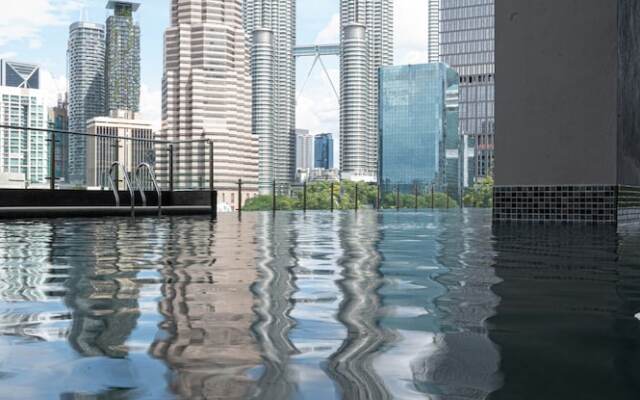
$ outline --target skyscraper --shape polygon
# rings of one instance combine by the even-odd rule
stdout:
[[[458,182],[456,178],[455,170],[459,160],[455,157],[447,157],[448,135],[453,134],[456,139],[459,133],[455,129],[455,99],[450,97],[455,96],[459,78],[455,71],[443,63],[412,65],[385,67],[380,70],[380,122],[381,154],[380,183],[388,188],[398,186],[401,191],[411,194],[417,188],[424,190],[425,186],[432,185],[438,190],[448,190],[449,183],[455,188]],[[447,162],[455,164],[449,169],[454,170],[452,178],[456,182],[447,182]],[[446,128],[452,123],[454,130],[450,131]],[[453,145],[455,151],[455,139]]]
[[[495,122],[494,109],[494,93],[495,71],[494,61],[495,23],[494,0],[440,0],[439,34],[440,46],[440,60],[458,71],[460,75],[460,132],[468,146],[475,147],[476,164],[474,170],[476,177],[483,177],[491,173],[493,165]],[[430,25],[439,21],[430,18]],[[433,26],[429,26],[429,32],[434,31]]]
[[[315,136],[314,151],[314,157],[315,159],[314,168],[319,169],[324,169],[328,170],[334,168],[333,151],[334,143],[332,134],[328,133],[324,133]]]
[[[243,179],[245,192],[250,196],[257,191],[258,169],[258,138],[251,134],[251,83],[249,58],[242,17],[242,0],[171,0],[171,26],[165,31],[165,42],[162,111],[162,128],[160,138],[164,140],[211,139],[214,145],[214,155],[209,154],[202,143],[182,144],[175,149],[174,171],[174,183],[176,188],[190,188],[202,185],[201,178],[208,175],[206,158],[214,156],[214,186],[222,195],[236,193],[238,179]],[[167,152],[157,152],[159,179],[166,184],[169,174]]]
[[[69,139],[70,135],[61,133],[55,133],[55,175],[57,180],[63,182],[68,182]],[[49,126],[56,130],[69,131],[68,102],[66,95],[64,99],[59,98],[56,106],[49,109]]]
[[[380,67],[393,64],[393,0],[342,0],[340,7],[341,29],[341,80],[340,153],[342,178],[358,181],[376,182],[378,165],[378,71]]]
[[[309,134],[309,130],[296,129],[296,170],[311,170],[314,166],[314,136]]]
[[[435,63],[440,62],[440,0],[428,0],[427,6],[428,20],[428,48],[427,46],[428,56],[427,58],[429,63]]]
[[[69,129],[74,132],[86,133],[86,124],[89,119],[104,115],[105,109],[105,30],[104,25],[87,22],[76,22],[71,25],[67,52],[68,60],[69,86]],[[69,139],[69,178],[72,183],[84,184],[85,180],[86,158],[86,136],[71,135]]]
[[[295,174],[295,62],[293,52],[296,40],[296,0],[244,0],[244,24],[251,50],[253,89],[252,87],[253,133],[259,137],[260,168],[259,177],[261,193],[269,193],[272,189],[272,181],[276,180],[281,188],[285,188],[290,185]]]
[[[44,94],[39,89],[39,67],[35,65],[11,62],[0,60],[0,116],[0,124],[43,129],[47,127],[47,113]],[[0,128],[0,174],[13,175],[9,180],[18,180],[27,185],[32,184],[47,184],[49,162],[48,137],[47,132],[27,131],[29,130]]]
[[[106,9],[112,9],[114,14],[107,18],[106,27],[106,64],[105,68],[106,114],[116,110],[139,111],[140,89],[140,27],[134,20],[133,16],[139,7],[139,3],[127,1],[109,1]]]

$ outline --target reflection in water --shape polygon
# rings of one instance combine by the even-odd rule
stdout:
[[[577,227],[541,226],[519,227],[500,226],[495,228],[495,271],[503,281],[493,287],[493,291],[502,298],[495,314],[488,323],[491,338],[501,349],[504,386],[492,395],[492,399],[544,399],[569,398],[592,399],[637,399],[640,393],[640,325],[634,316],[640,309],[640,233],[628,232],[618,236],[613,228],[601,227]]]
[[[251,215],[242,224],[231,223],[225,227],[206,220],[190,221],[172,220],[169,230],[172,234],[167,238],[166,255],[161,272],[164,280],[160,310],[165,319],[161,326],[166,333],[153,343],[150,350],[153,355],[164,360],[176,374],[171,378],[171,388],[180,398],[199,399],[211,399],[215,398],[240,399],[249,397],[255,390],[254,382],[245,373],[259,363],[259,354],[249,330],[253,320],[253,297],[250,287],[256,276],[254,243],[255,215]]]
[[[246,214],[241,219],[229,214],[212,223],[208,218],[89,219],[0,223],[0,398],[5,399],[49,398],[204,399],[557,399],[640,399],[640,232],[590,227],[490,227],[490,214],[481,212],[363,212]]]
[[[344,296],[337,318],[347,327],[347,337],[342,345],[329,359],[330,374],[335,378],[344,397],[350,399],[386,399],[390,397],[381,381],[373,369],[373,359],[384,343],[384,336],[377,324],[377,316],[380,306],[380,301],[377,291],[381,284],[381,279],[379,271],[380,259],[376,251],[377,241],[377,215],[373,213],[348,214],[344,213],[339,216],[339,237],[342,248],[342,257],[339,261],[344,278],[338,283]]]
[[[253,328],[262,353],[263,369],[258,385],[260,389],[258,397],[266,399],[285,399],[290,397],[294,390],[294,385],[289,374],[288,368],[289,358],[296,350],[289,338],[289,332],[294,324],[289,315],[292,307],[291,298],[295,288],[291,271],[295,264],[295,259],[292,253],[292,249],[295,243],[295,238],[292,230],[289,225],[294,214],[281,214],[276,220],[269,214],[263,213],[258,215],[259,219],[258,229],[258,253],[257,262],[259,273],[259,279],[255,284],[253,289],[257,298],[257,304],[255,310],[258,316]]]

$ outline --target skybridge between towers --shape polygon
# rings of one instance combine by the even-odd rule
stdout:
[[[297,96],[297,100],[302,93],[312,74],[316,65],[319,64],[323,70],[340,105],[340,97],[335,84],[332,80],[322,59],[323,56],[340,56],[341,50],[340,44],[321,44],[319,45],[300,45],[295,47],[293,52],[294,58],[310,57],[314,57],[314,60],[305,80]]]

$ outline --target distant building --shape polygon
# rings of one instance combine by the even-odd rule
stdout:
[[[329,133],[324,133],[315,136],[314,145],[314,168],[319,169],[333,169],[334,167],[333,151],[334,147],[333,136]]]
[[[36,65],[4,60],[0,59],[0,86],[14,87],[18,88],[39,89],[40,75],[40,67]]]
[[[69,134],[57,133],[55,135],[55,174],[57,182],[68,182],[69,138]],[[56,130],[65,131],[69,131],[68,102],[65,95],[65,99],[59,98],[57,106],[49,108],[49,127]]]
[[[295,97],[296,67],[293,51],[296,41],[296,0],[243,0],[243,23],[251,48],[252,94],[253,133],[259,137],[259,148],[260,158],[259,169],[260,192],[264,194],[272,193],[272,180],[278,181],[284,190],[292,184],[296,167]]]
[[[0,85],[0,124],[47,129],[47,113],[44,94],[39,89],[39,69],[37,65],[0,61],[2,68],[2,81],[8,85]],[[18,184],[22,179],[22,187],[33,185],[47,185],[49,162],[48,134],[44,132],[15,129],[0,128],[0,174],[4,175],[3,181]]]
[[[475,0],[471,2],[464,0],[439,0],[439,18],[429,18],[429,32],[438,31],[439,51],[440,61],[449,65],[460,74],[460,132],[465,143],[467,157],[475,155],[475,163],[469,167],[469,173],[478,177],[484,177],[492,173],[494,153],[495,115],[494,111],[495,65],[494,49],[495,45],[495,0]],[[436,9],[436,0],[430,0],[430,7]],[[435,49],[435,44],[429,41],[429,49]]]
[[[86,165],[87,187],[108,187],[108,172],[113,162],[118,161],[123,163],[128,171],[133,173],[141,162],[154,163],[154,144],[150,142],[127,140],[120,140],[116,147],[116,139],[87,137],[87,161]],[[134,115],[127,111],[112,111],[111,117],[97,117],[88,121],[87,130],[89,134],[149,140],[155,139],[151,123],[134,119]],[[125,189],[124,182],[120,182],[120,188]]]
[[[314,158],[314,136],[310,134],[308,130],[296,129],[296,170],[309,170],[313,168]]]
[[[127,1],[109,1],[106,8],[113,10],[113,14],[107,18],[106,25],[105,90],[106,96],[106,113],[115,110],[126,110],[138,112],[140,99],[140,28],[134,19],[134,14],[139,8],[139,3]]]
[[[456,146],[455,140],[447,141],[448,134],[457,137],[457,132],[448,130],[447,126],[454,123],[455,118],[452,114],[453,121],[448,121],[447,111],[456,112],[454,101],[448,100],[451,107],[447,108],[447,91],[451,96],[455,91],[459,78],[456,72],[444,64],[429,64],[385,67],[380,70],[380,107],[381,153],[380,183],[388,188],[399,186],[402,192],[411,193],[417,188],[423,191],[432,185],[439,191],[446,190],[448,185],[455,185],[459,183],[447,183],[447,148]],[[458,163],[458,159],[451,159],[450,162]]]
[[[71,25],[67,52],[68,58],[69,90],[69,129],[74,132],[85,133],[88,120],[105,114],[105,29],[104,25],[87,22],[76,22]],[[72,134],[69,139],[69,179],[71,183],[80,184],[86,184],[86,137]]]
[[[355,181],[377,182],[379,142],[379,108],[379,67],[393,65],[394,33],[393,0],[340,0],[341,64],[340,73],[340,167],[343,178]]]
[[[237,193],[237,183],[240,178],[243,182],[243,201],[258,193],[258,136],[252,134],[251,124],[252,114],[250,58],[242,18],[243,0],[174,0],[171,4],[171,24],[165,33],[164,66],[162,101],[162,127],[160,139],[171,141],[195,139],[207,139],[213,142],[214,154],[210,154],[206,143],[176,145],[173,176],[175,189],[199,187],[209,187],[208,160],[212,157],[214,161],[214,185],[220,194],[219,198],[230,198]],[[161,182],[166,186],[169,178],[168,152],[158,152],[158,174]]]

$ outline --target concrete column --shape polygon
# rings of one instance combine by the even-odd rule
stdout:
[[[496,151],[494,221],[613,223],[640,220],[640,80],[640,31],[634,28],[640,24],[640,2],[633,0],[496,0],[496,100]]]

